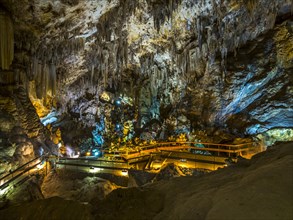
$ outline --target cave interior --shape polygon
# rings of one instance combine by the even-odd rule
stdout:
[[[103,184],[117,193],[107,199],[101,209],[110,210],[114,196],[124,195],[116,185],[126,187],[136,175],[136,186],[144,186],[156,173],[155,182],[166,179],[166,174],[177,170],[179,176],[192,176],[229,166],[251,159],[258,153],[262,154],[279,143],[293,142],[293,4],[291,0],[124,0],[21,0],[0,0],[0,165],[1,197],[4,197],[0,210],[9,210],[10,204],[4,189],[14,179],[8,176],[15,171],[24,169],[37,158],[41,158],[43,173],[38,181],[34,180],[41,192],[39,196],[30,196],[23,200],[36,202],[36,198],[50,198],[54,193],[45,177],[51,172],[57,172],[56,163],[67,163],[65,157],[77,162],[88,158],[99,161],[107,160],[127,163],[119,175],[122,179],[109,178],[116,186],[104,180]],[[144,217],[126,215],[120,208],[122,219],[189,219],[187,215],[169,216],[156,207],[147,206],[151,212]],[[159,201],[155,188],[149,198],[145,192],[130,188],[127,195],[135,195],[144,199]],[[293,215],[292,200],[288,200],[290,210],[281,211],[288,214],[282,219],[290,219]],[[145,164],[130,162],[137,155],[148,158]],[[209,157],[214,159],[213,165],[200,165],[200,161]],[[91,219],[91,215],[87,213],[81,216],[77,213],[71,219]],[[99,219],[118,219],[109,212],[107,216],[98,213]],[[49,206],[63,201],[46,200],[42,205]],[[288,181],[292,184],[292,156],[288,171],[291,175]],[[211,215],[198,216],[198,219],[218,219]],[[95,165],[87,165],[90,171],[103,169]],[[215,159],[225,158],[215,166]],[[147,172],[139,178],[137,172]],[[129,203],[126,210],[133,212],[128,206],[136,204]],[[247,219],[244,212],[239,219]],[[204,198],[200,206],[206,207]],[[266,211],[261,208],[260,217]],[[43,188],[41,182],[47,182]],[[93,198],[90,203],[96,204]]]

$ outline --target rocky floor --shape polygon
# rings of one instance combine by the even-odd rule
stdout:
[[[45,198],[48,198],[56,196],[65,199],[95,204],[96,201],[104,199],[107,194],[120,187],[113,183],[108,180],[100,178],[101,177],[88,176],[85,174],[67,171],[65,172],[51,172],[45,179],[42,185],[42,192]]]
[[[108,196],[98,211],[98,215],[99,219],[130,219],[214,219],[220,220],[235,219],[241,219],[245,220],[250,219],[287,219],[289,220],[293,218],[293,192],[292,188],[293,180],[292,176],[293,166],[293,142],[273,147],[264,152],[253,157],[252,161],[243,161],[234,166],[222,169],[200,177],[183,177],[175,178],[171,180],[158,182],[139,189],[116,190]]]
[[[70,201],[55,197],[40,200],[0,210],[1,219],[100,219],[185,219],[215,219],[219,220],[240,219],[246,220],[251,219],[278,219],[291,220],[293,216],[293,193],[292,189],[293,179],[292,173],[293,169],[293,142],[272,146],[266,151],[255,156],[249,161],[241,161],[237,164],[205,175],[197,176],[179,177],[150,184],[137,188],[118,189],[109,194],[105,199],[92,206],[79,203],[75,201]],[[97,195],[98,184],[102,183],[107,185],[104,180],[86,178],[82,180],[72,180],[67,182],[68,190],[75,184],[75,192],[83,193],[85,185],[92,186],[88,197]],[[58,186],[59,179],[51,174],[45,181],[43,188],[44,195],[54,191],[56,195],[65,198],[63,191],[66,184]]]

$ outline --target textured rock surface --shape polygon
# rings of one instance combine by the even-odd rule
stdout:
[[[65,141],[88,151],[93,146],[118,146],[139,137],[144,140],[163,139],[224,142],[231,141],[235,136],[256,135],[268,145],[276,140],[292,140],[293,134],[292,89],[293,46],[292,0],[230,0],[167,0],[98,0],[40,0],[28,1],[0,0],[0,153],[1,173],[9,171],[15,158],[20,164],[39,154],[38,150],[53,151],[57,147],[49,140],[50,132],[40,122],[39,117],[43,117],[54,107],[62,117],[55,118],[51,134],[56,144],[62,141],[60,127]],[[272,219],[277,218],[292,219],[292,193],[288,191],[292,185],[292,145],[267,152],[263,158],[255,157],[252,162],[228,168],[202,178],[173,179],[169,183],[163,182],[141,189],[118,190],[111,193],[99,211],[99,217],[107,219],[136,219],[142,216],[146,219],[187,219],[195,216],[200,219],[234,219],[240,217],[246,219]],[[21,216],[28,219],[41,218],[61,218],[64,213],[71,219],[90,218],[89,211],[78,204],[54,198],[0,212],[2,219]],[[85,181],[94,192],[98,182]],[[87,191],[82,188],[79,196],[83,202]],[[221,212],[228,207],[230,212]],[[34,212],[26,212],[31,207]],[[84,183],[76,182],[78,187]]]
[[[75,201],[65,200],[57,197],[53,197],[45,200],[40,200],[25,204],[21,206],[16,206],[11,208],[7,210],[1,210],[1,218],[6,220],[11,219],[18,219],[20,218],[29,220],[30,219],[64,219],[68,220],[73,219],[80,219],[84,220],[93,219],[90,212],[91,208],[87,205],[81,204]]]
[[[40,175],[36,175],[25,181],[21,184],[14,188],[9,190],[9,191],[4,198],[2,197],[6,203],[6,208],[9,207],[22,204],[26,202],[31,202],[37,200],[44,199],[44,197],[40,188],[40,184],[42,181],[42,176]]]
[[[224,96],[224,103],[225,108],[222,111],[222,120],[227,122],[229,127],[234,127],[240,131],[250,134],[261,133],[272,128],[287,128],[292,127],[293,121],[292,117],[293,113],[291,108],[292,104],[292,89],[293,81],[292,70],[293,66],[292,51],[292,44],[293,40],[292,31],[292,21],[288,21],[283,24],[270,31],[263,36],[251,42],[244,48],[239,50],[239,55],[228,60],[227,78]],[[247,66],[244,70],[240,70],[243,65]],[[230,123],[237,123],[235,126]]]
[[[37,218],[44,219],[52,219],[53,217],[57,219],[86,219],[95,214],[97,219],[214,219],[251,219],[292,219],[293,215],[292,208],[292,204],[293,192],[291,188],[293,182],[292,175],[292,142],[285,144],[279,144],[270,148],[266,151],[253,157],[251,161],[244,161],[232,166],[198,177],[182,177],[174,178],[168,181],[162,181],[139,188],[119,189],[112,192],[107,197],[99,206],[95,206],[93,212],[90,213],[89,207],[69,200],[65,200],[55,197],[43,200],[39,200],[19,206],[14,206],[0,211],[1,219],[33,219]]]
[[[195,130],[205,130],[209,136],[218,132],[234,134],[238,136],[259,134],[274,128],[292,128],[292,64],[292,21],[291,16],[292,2],[288,0],[272,1],[263,0],[259,1],[224,1],[214,0],[210,1],[172,0],[165,4],[161,1],[140,0],[112,1],[49,1],[37,0],[33,2],[23,1],[17,5],[8,0],[0,0],[1,8],[10,14],[14,24],[15,42],[15,55],[11,70],[1,74],[1,82],[11,82],[25,84],[33,100],[41,99],[45,106],[56,106],[58,110],[71,116],[83,126],[93,128],[103,118],[105,125],[105,132],[101,135],[105,139],[111,139],[109,132],[116,127],[132,125],[136,137],[141,134],[148,139],[163,137]],[[117,110],[114,115],[115,102],[118,98],[131,100],[124,109]],[[102,99],[106,91],[109,96],[108,102]]]
[[[211,219],[273,219],[292,219],[293,214],[292,210],[293,192],[290,186],[293,184],[292,173],[292,141],[291,143],[275,146],[271,148],[267,151],[255,156],[251,161],[240,162],[234,166],[222,169],[200,177],[183,177],[175,178],[169,181],[164,181],[149,185],[138,189],[136,188],[116,190],[109,195],[99,208],[99,213],[98,218],[105,219]]]
[[[107,180],[97,177],[91,177],[74,172],[70,172],[62,173],[62,169],[58,174],[54,173],[50,173],[45,179],[42,185],[42,192],[45,198],[55,197],[56,196],[60,197],[64,199],[73,200],[81,202],[85,202],[96,205],[101,200],[112,191],[120,187],[116,185]]]
[[[0,147],[0,161],[6,168],[2,171],[9,171],[13,166],[23,164],[33,159],[36,155],[40,155],[41,151],[52,152],[57,148],[49,139],[48,132],[41,123],[37,114],[26,92],[23,87],[19,87],[19,89],[13,91],[6,86],[6,85],[0,88],[0,96],[1,100],[0,105],[0,118],[1,122],[0,127],[0,140],[1,138]]]

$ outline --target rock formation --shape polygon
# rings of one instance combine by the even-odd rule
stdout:
[[[1,68],[0,81],[5,91],[1,92],[5,106],[15,105],[18,111],[22,111],[20,106],[29,104],[28,96],[39,113],[44,109],[48,112],[54,107],[61,116],[52,128],[61,127],[61,131],[68,131],[68,123],[80,129],[73,134],[63,132],[65,137],[82,136],[85,127],[89,129],[85,138],[77,138],[69,144],[85,141],[93,133],[93,138],[107,144],[118,137],[126,141],[138,136],[144,139],[163,139],[182,133],[203,132],[208,135],[218,136],[231,135],[241,137],[261,134],[265,138],[272,129],[282,129],[289,134],[293,126],[292,109],[292,34],[292,4],[290,0],[271,1],[263,0],[258,1],[246,0],[237,1],[171,0],[165,1],[155,0],[133,0],[69,1],[45,1],[41,0],[16,2],[10,0],[0,0],[1,36],[0,42]],[[50,135],[38,122],[38,116],[29,105],[26,116],[19,118],[11,112],[1,130],[13,128],[12,121],[17,121],[29,136],[45,135],[42,142]],[[10,102],[6,88],[12,92],[14,99],[26,91],[26,98]],[[104,131],[98,131],[101,122],[103,125]],[[1,110],[5,115],[8,110],[3,107]]]

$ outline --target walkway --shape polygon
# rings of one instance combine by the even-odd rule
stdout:
[[[226,166],[227,160],[233,158],[235,162],[238,156],[249,158],[253,155],[262,151],[261,146],[256,143],[248,143],[235,145],[192,142],[163,142],[139,147],[141,151],[134,151],[126,153],[115,152],[114,155],[120,154],[121,160],[110,160],[94,158],[69,158],[47,157],[39,157],[32,160],[13,171],[0,179],[0,196],[12,186],[14,186],[25,181],[30,175],[34,174],[44,168],[45,161],[50,161],[54,164],[56,169],[61,169],[65,168],[75,169],[83,172],[96,173],[109,173],[120,176],[127,176],[127,170],[132,168],[133,169],[141,170],[148,169],[160,169],[164,164],[171,163],[188,168],[199,168],[213,170]]]

